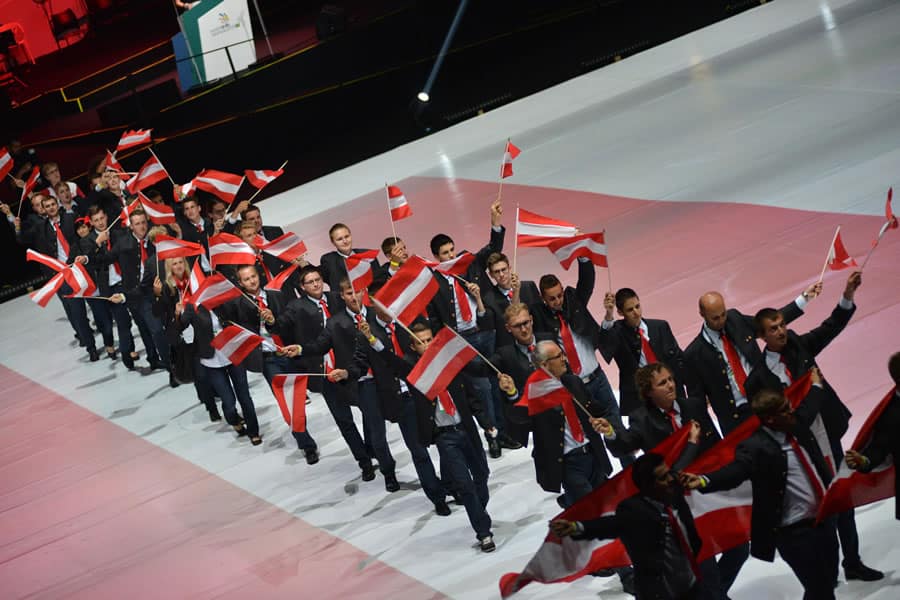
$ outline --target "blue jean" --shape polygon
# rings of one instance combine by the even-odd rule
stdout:
[[[601,410],[601,416],[612,423],[621,423],[620,407],[617,403],[609,381],[604,372],[600,370],[595,378],[591,381],[585,384],[586,387],[591,396],[591,400],[599,406]],[[635,458],[631,454],[618,459],[623,469],[634,462]]]
[[[81,343],[83,343],[88,351],[96,349],[93,332],[87,317],[87,310],[84,298],[66,298],[65,296],[74,292],[68,283],[63,283],[57,294],[62,304],[66,316],[78,337]]]
[[[123,354],[130,354],[134,349],[134,341],[131,331],[132,322],[125,303],[114,303],[104,300],[88,300],[98,327],[101,332],[105,346],[110,347],[114,346],[114,339],[112,325],[115,320],[118,337],[118,350]],[[110,290],[111,294],[121,292],[118,285]]]
[[[229,365],[224,367],[214,368],[206,367],[209,381],[216,394],[221,398],[223,412],[225,419],[230,425],[235,426],[240,423],[240,417],[237,412],[235,402],[240,403],[242,413],[247,433],[251,437],[259,436],[259,426],[255,409],[249,390],[246,370],[242,367],[234,365]]]
[[[289,358],[272,354],[265,354],[263,364],[263,374],[271,389],[273,379],[275,375],[289,373],[292,369],[292,362]],[[317,450],[317,444],[308,431],[298,432],[292,430],[292,434],[300,450]]]
[[[426,496],[434,503],[443,501],[447,495],[444,487],[438,478],[430,455],[425,447],[421,444],[418,429],[414,400],[409,393],[404,393],[399,396],[402,403],[402,409],[398,423],[403,440],[411,455],[418,479]]]
[[[195,354],[193,368],[193,376],[194,384],[197,396],[200,401],[210,413],[217,411],[215,400],[215,392],[209,379],[208,368],[204,366],[200,363],[200,357]]]
[[[563,455],[563,462],[562,485],[564,496],[563,501],[566,509],[582,497],[590,493],[607,479],[606,475],[597,464],[592,451],[588,449],[587,453],[576,451]]]
[[[358,407],[362,413],[365,436],[371,445],[379,464],[379,470],[384,474],[395,474],[395,461],[392,455],[386,439],[386,423],[380,412],[376,387],[374,379],[370,378],[359,382],[358,387]]]
[[[443,429],[438,431],[434,440],[440,455],[442,473],[457,493],[462,501],[471,525],[479,540],[492,535],[491,528],[492,521],[486,510],[489,494],[487,483],[489,471],[483,448],[475,448],[469,435],[461,425],[453,429]]]

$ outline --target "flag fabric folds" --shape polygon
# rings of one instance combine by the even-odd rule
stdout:
[[[253,186],[259,189],[261,189],[273,181],[278,177],[284,173],[283,169],[279,169],[277,170],[245,170],[245,176],[248,182]]]
[[[389,185],[386,189],[387,191],[388,203],[392,221],[396,222],[406,218],[412,215],[412,211],[410,206],[403,193],[397,186]]]
[[[163,203],[155,203],[151,201],[141,192],[138,192],[138,199],[148,217],[153,223],[161,225],[175,223],[176,219],[173,208]]]
[[[129,193],[133,195],[146,188],[167,178],[168,174],[159,159],[154,155],[143,165],[136,176],[128,181],[127,188]]]
[[[432,400],[445,390],[457,375],[477,354],[473,347],[449,327],[444,327],[439,331],[407,377],[407,381],[418,389],[428,399]]]
[[[204,306],[208,310],[212,310],[228,301],[241,296],[242,292],[236,287],[223,275],[219,273],[213,273],[205,278],[200,284],[198,289],[190,297],[189,302],[196,306]]]
[[[255,348],[261,344],[263,340],[262,336],[254,333],[238,325],[231,324],[225,327],[211,340],[211,345],[222,353],[233,365],[238,365],[244,361]]]
[[[170,258],[196,256],[205,255],[204,247],[199,243],[181,240],[164,234],[159,234],[155,239],[154,246],[155,244],[158,260],[164,260]]]
[[[265,284],[264,289],[268,290],[281,291],[284,284],[291,275],[299,268],[299,264],[294,264],[283,270]]]
[[[445,275],[454,276],[461,276],[465,274],[472,263],[475,259],[477,255],[464,251],[453,259],[439,263],[426,261],[427,265],[436,271]]]
[[[306,416],[305,411],[308,376],[293,374],[280,374],[274,376],[272,380],[272,390],[280,409],[283,419],[293,432],[306,432]]]
[[[377,258],[378,250],[369,250],[364,252],[353,254],[345,259],[347,274],[354,292],[357,292],[365,288],[372,283],[374,276],[372,265],[372,261]]]
[[[14,164],[13,158],[9,152],[4,146],[0,150],[0,179],[4,178],[12,171]]]
[[[209,255],[211,264],[213,269],[222,264],[239,265],[251,265],[256,263],[257,254],[251,247],[240,238],[232,234],[221,232],[209,238]]]
[[[381,303],[391,315],[403,323],[408,325],[424,312],[428,304],[437,292],[439,285],[424,260],[416,256],[411,256],[401,267],[375,295],[374,299]]]
[[[500,176],[501,179],[509,177],[513,175],[512,161],[521,153],[520,149],[513,145],[511,141],[507,139],[505,150],[502,161]]]
[[[58,291],[64,283],[64,273],[60,272],[55,275],[43,286],[39,289],[29,294],[29,298],[43,308],[45,308],[51,299]]]
[[[589,258],[595,266],[608,267],[607,251],[603,232],[600,233],[593,233],[552,241],[547,247],[556,257],[564,269],[568,270],[575,259],[581,257]]]
[[[116,153],[137,146],[150,143],[152,129],[148,129],[146,130],[128,130],[123,133],[119,141],[116,149]]]
[[[577,235],[577,227],[569,222],[542,216],[523,209],[518,209],[516,229],[517,245],[521,247],[539,247],[546,246],[560,238],[571,238]]]
[[[286,262],[290,262],[302,256],[308,252],[304,242],[295,233],[288,232],[269,242],[257,243],[257,247],[264,252]]]
[[[839,227],[829,251],[828,258],[828,268],[832,270],[839,270],[858,265],[856,262],[848,253],[842,241],[840,233]]]
[[[231,204],[236,196],[244,178],[241,176],[225,172],[209,169],[204,169],[196,175],[192,181],[194,187],[212,194],[226,202]]]

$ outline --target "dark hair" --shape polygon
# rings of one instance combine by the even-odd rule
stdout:
[[[769,388],[763,388],[753,396],[751,403],[752,410],[754,414],[761,418],[775,414],[784,405],[785,396],[783,390],[776,390]]]
[[[163,198],[162,194],[154,188],[148,188],[143,192],[146,197],[151,200],[154,200],[158,199],[162,200]]]
[[[562,284],[556,275],[550,274],[546,274],[541,277],[539,281],[539,289],[542,296],[545,291],[560,285]]]
[[[499,262],[506,262],[509,267],[510,263],[508,258],[504,253],[494,252],[489,255],[486,261],[486,268],[489,273],[494,265]]]
[[[774,308],[763,308],[756,313],[753,320],[754,322],[754,326],[757,337],[763,337],[764,329],[763,320],[776,320],[780,314],[780,311]]]
[[[416,320],[410,327],[410,332],[417,333],[428,330],[430,331],[432,328],[429,324],[421,320]]]
[[[260,208],[255,205],[251,205],[241,213],[242,219],[245,219],[248,214],[252,212],[261,212]],[[218,198],[215,200],[218,200],[224,204],[226,204]],[[214,201],[212,204],[216,203]]]
[[[94,177],[98,177],[97,170],[101,163],[105,163],[105,155],[99,155],[92,157],[88,164],[87,176],[89,181]]]
[[[659,362],[655,362],[641,367],[635,372],[634,379],[640,397],[645,400],[649,399],[650,392],[652,388],[652,376],[666,369],[671,375],[672,371],[665,363]]]
[[[384,254],[388,256],[394,248],[402,239],[394,236],[385,238],[381,244],[381,249]]]
[[[662,455],[653,452],[642,455],[632,464],[632,480],[639,490],[644,491],[651,489],[656,480],[654,472],[660,465],[664,463],[664,459]]]
[[[241,264],[243,265],[238,265],[235,272],[239,280],[240,274],[244,269],[249,268],[253,268],[255,272],[259,275],[259,270],[255,264]]]
[[[149,218],[148,218],[146,213],[143,209],[139,208],[138,208],[134,210],[129,214],[129,221],[130,223],[134,216],[144,216],[148,221],[149,223]]]
[[[442,233],[439,233],[432,238],[430,242],[430,247],[432,254],[436,256],[439,254],[441,247],[447,244],[454,244],[453,240],[447,235]]]
[[[633,289],[629,288],[621,288],[616,292],[615,297],[615,304],[617,308],[621,311],[623,309],[625,302],[632,298],[638,298],[637,293]]]
[[[317,273],[321,278],[322,274],[321,269],[317,266],[309,264],[300,269],[299,276],[299,281],[302,286],[306,276],[311,273]]]
[[[896,386],[900,386],[900,351],[891,356],[888,363],[888,367],[889,373]]]
[[[182,211],[189,202],[195,202],[202,210],[202,205],[197,197],[192,195],[190,195],[183,198],[182,203]]]
[[[345,224],[339,222],[332,225],[329,231],[329,239],[333,239],[333,234],[336,230],[341,229],[346,229],[350,232],[350,228]]]
[[[97,214],[102,212],[105,214],[104,210],[101,206],[97,205],[91,205],[88,209],[88,214],[91,218],[92,217]]]

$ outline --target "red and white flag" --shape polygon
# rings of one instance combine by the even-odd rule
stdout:
[[[412,210],[401,190],[396,186],[390,185],[386,187],[389,209],[392,221],[396,222],[406,218],[412,215]]]
[[[840,234],[840,227],[839,227],[829,251],[828,258],[828,268],[835,270],[839,270],[858,265],[856,262],[848,253],[842,241]]]
[[[292,432],[306,432],[306,416],[305,411],[308,376],[292,374],[280,374],[274,376],[272,380],[272,391],[277,401],[283,417],[287,425],[291,427]]]
[[[477,256],[463,250],[456,258],[450,260],[437,263],[437,262],[426,261],[427,265],[436,271],[445,275],[452,276],[461,276],[465,275],[469,267]]]
[[[5,146],[0,149],[0,179],[5,178],[12,170],[15,162]]]
[[[263,342],[262,336],[254,333],[238,325],[228,325],[213,338],[211,345],[216,349],[223,353],[228,360],[233,364],[238,365],[244,361],[251,352]]]
[[[280,272],[265,284],[264,289],[268,290],[281,291],[284,284],[290,277],[301,265],[295,263]]]
[[[579,235],[571,238],[559,239],[551,242],[547,247],[556,257],[564,269],[568,270],[575,259],[581,257],[589,258],[595,266],[608,267],[604,232]]]
[[[140,203],[138,199],[136,199],[128,204],[123,206],[120,215],[120,221],[123,226],[127,226],[130,220],[131,213],[136,209],[140,208]]]
[[[269,242],[257,243],[257,247],[262,251],[286,262],[290,262],[302,256],[308,252],[304,242],[294,232],[288,232]]]
[[[40,171],[39,167],[34,167],[31,173],[25,182],[20,199],[20,201],[24,200],[34,189],[36,187],[37,181],[40,175]]]
[[[67,267],[66,263],[63,262],[54,257],[49,256],[35,251],[30,248],[26,250],[26,260],[31,261],[38,262],[57,272],[63,272]]]
[[[372,263],[377,257],[378,250],[369,250],[367,251],[353,254],[345,259],[345,264],[349,279],[354,292],[357,292],[371,284],[374,278]]]
[[[64,272],[66,281],[72,289],[72,292],[65,297],[71,298],[78,297],[89,297],[94,295],[97,289],[95,283],[88,273],[86,268],[81,263],[74,263],[67,268],[68,269]]]
[[[557,406],[564,404],[571,399],[571,394],[558,379],[553,377],[543,369],[536,369],[528,378],[525,384],[522,398],[515,404],[518,406],[527,407],[529,416],[539,414]]]
[[[64,273],[60,272],[54,275],[44,286],[28,295],[36,303],[43,308],[45,308],[51,299],[58,291],[64,283]]]
[[[433,339],[408,376],[407,381],[418,389],[426,398],[433,400],[446,389],[457,375],[477,354],[473,347],[449,327],[443,327]]]
[[[128,130],[123,133],[118,143],[116,150],[117,153],[124,150],[137,146],[150,143],[152,129],[146,130]]]
[[[840,463],[840,469],[828,488],[819,510],[818,517],[820,521],[828,516],[841,513],[850,509],[893,497],[895,492],[896,465],[889,454],[887,460],[867,473],[851,470],[842,459]],[[886,395],[866,419],[850,448],[862,453],[872,440],[876,424],[894,398],[897,388],[895,387]]]
[[[205,278],[195,293],[191,295],[189,302],[196,306],[204,306],[208,310],[212,310],[228,301],[241,296],[242,292],[220,273],[213,273]]]
[[[200,256],[205,254],[205,250],[201,244],[182,240],[163,234],[157,236],[154,242],[158,260],[164,260],[170,258],[196,256]]]
[[[505,574],[500,581],[501,597],[507,597],[531,582],[552,583],[572,581],[600,569],[622,567],[632,563],[620,540],[573,540],[569,537],[561,539],[549,532],[542,545],[522,572]],[[735,489],[707,494],[692,492],[685,496],[703,544],[697,559],[698,563],[749,540],[752,505],[752,485],[748,480]],[[581,522],[612,515],[621,501],[637,493],[629,466],[555,517]],[[689,465],[684,471],[692,473],[708,473],[732,462],[737,445],[749,437],[761,425],[755,416],[747,420]],[[672,465],[682,453],[688,441],[690,427],[686,425],[660,443],[651,451],[663,456],[667,464]],[[794,406],[805,398],[811,386],[810,376],[805,375],[784,391]]]
[[[173,186],[173,196],[176,203],[180,203],[184,201],[184,199],[193,194],[195,190],[193,180],[185,184],[177,184]]]
[[[880,229],[876,238],[872,243],[873,248],[878,244],[888,229],[898,229],[898,220],[892,211],[892,188],[889,188],[885,208],[885,216],[886,220]]]
[[[284,173],[283,169],[279,169],[277,170],[245,170],[245,175],[248,182],[253,186],[259,189],[261,189],[273,181],[278,177]]]
[[[173,208],[163,203],[155,203],[149,200],[143,193],[139,192],[138,199],[149,219],[154,223],[160,225],[175,223],[176,219]]]
[[[136,176],[128,182],[127,187],[129,193],[133,195],[146,188],[167,178],[168,174],[164,167],[157,157],[154,155],[143,165]]]
[[[237,265],[251,265],[256,263],[256,252],[246,243],[240,238],[231,234],[222,232],[209,238],[209,255],[212,268],[215,269],[222,264]]]
[[[577,227],[572,223],[539,215],[523,209],[517,209],[517,222],[516,226],[517,244],[521,247],[537,247],[546,246],[560,238],[571,238],[578,235]]]
[[[506,178],[513,175],[513,171],[512,164],[514,159],[521,153],[520,149],[513,145],[511,141],[507,140],[500,171],[500,175],[501,179]]]
[[[192,182],[194,187],[212,194],[230,204],[233,202],[244,179],[242,176],[220,171],[209,169],[205,169],[196,175]]]
[[[206,278],[206,276],[203,271],[200,260],[195,260],[191,272],[188,287],[188,298],[190,298],[200,287]]]
[[[410,324],[421,314],[425,311],[428,304],[437,292],[439,287],[437,281],[423,259],[412,255],[375,295],[374,299],[380,302],[392,316],[404,324]]]

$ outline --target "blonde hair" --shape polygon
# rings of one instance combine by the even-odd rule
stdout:
[[[183,257],[176,257],[170,258],[164,260],[165,278],[165,284],[173,295],[177,293],[177,287],[171,266],[177,261],[185,262],[185,275],[188,279],[190,277],[190,273],[186,259]]]
[[[168,235],[168,230],[163,226],[159,225],[155,225],[149,229],[147,236],[149,241],[155,243],[155,240],[158,235]],[[146,213],[141,212],[142,215]],[[136,212],[131,214],[133,215],[137,212]]]

